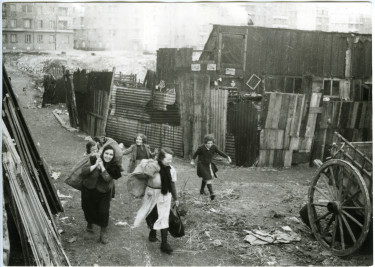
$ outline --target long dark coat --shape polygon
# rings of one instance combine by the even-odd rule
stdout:
[[[197,175],[203,179],[204,181],[210,180],[213,178],[211,174],[210,167],[210,163],[215,177],[217,178],[216,173],[218,170],[216,166],[212,161],[212,160],[216,153],[223,157],[227,158],[229,156],[225,154],[225,153],[218,149],[216,145],[212,145],[210,149],[207,149],[205,145],[204,144],[200,145],[194,154],[193,157],[194,161],[198,155],[197,171]]]

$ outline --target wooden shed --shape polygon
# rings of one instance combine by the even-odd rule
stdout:
[[[245,105],[240,99],[232,108],[237,115],[229,114],[230,117],[243,116],[247,118],[236,127],[227,127],[228,135],[234,135],[237,161],[238,165],[252,165],[257,162],[259,166],[289,166],[293,163],[310,161],[312,149],[315,157],[323,157],[326,145],[331,139],[334,128],[351,141],[366,141],[371,139],[371,123],[365,124],[359,123],[367,118],[371,118],[372,61],[371,56],[372,36],[363,34],[328,32],[308,31],[247,26],[234,26],[214,25],[203,52],[200,58],[201,62],[208,62],[215,65],[216,72],[210,77],[226,85],[234,82],[241,96],[248,95],[250,100]],[[244,113],[239,111],[241,105],[254,106]],[[262,102],[250,101],[260,95]],[[248,128],[249,124],[258,125],[258,130],[254,127]],[[249,151],[256,149],[256,153]]]

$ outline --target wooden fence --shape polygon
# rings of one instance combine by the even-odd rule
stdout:
[[[264,107],[267,110],[264,113],[263,128],[260,134],[260,145],[259,162],[258,166],[263,166],[290,167],[292,163],[293,151],[310,153],[317,119],[317,115],[320,111],[319,106],[321,98],[321,93],[312,93],[310,100],[304,99],[310,95],[298,94],[290,94],[273,92],[265,94]]]
[[[339,133],[350,142],[367,141],[372,141],[372,102],[359,102],[329,101],[323,101],[322,108],[322,113],[318,118],[317,126],[314,134],[315,134],[313,149],[312,154],[312,159],[319,159],[324,160],[330,155],[328,150],[333,141],[334,132],[336,131]]]
[[[75,73],[75,80],[74,89],[76,97],[77,109],[79,124],[81,130],[92,136],[100,136],[105,135],[105,131],[106,127],[109,110],[112,89],[113,81],[113,74],[115,73],[115,69],[111,72],[91,72],[87,74],[80,72]],[[86,83],[78,82],[86,79]],[[80,76],[86,76],[84,77],[78,77]]]

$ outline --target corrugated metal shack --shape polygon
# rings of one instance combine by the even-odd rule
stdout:
[[[309,162],[313,151],[313,157],[323,157],[332,138],[333,131],[337,130],[350,141],[371,141],[372,98],[371,93],[372,86],[371,35],[364,35],[348,33],[337,33],[268,28],[249,26],[231,26],[215,25],[200,57],[200,61],[213,61],[216,66],[215,75],[211,75],[212,79],[219,80],[219,84],[227,85],[234,81],[241,97],[230,110],[228,116],[232,119],[239,115],[239,120],[249,120],[235,126],[227,124],[228,135],[234,135],[237,161],[237,165],[253,165],[258,158],[258,166],[289,166],[293,163]],[[251,122],[258,126],[259,133],[255,134],[255,128],[249,129]],[[238,108],[242,105],[253,106],[253,110]],[[261,101],[252,101],[261,95]],[[370,123],[363,123],[367,117]]]
[[[144,85],[156,85],[157,91],[154,86],[140,86],[123,85],[115,79],[111,101],[112,108],[106,129],[107,135],[127,145],[131,144],[136,133],[141,132],[146,134],[152,147],[171,146],[179,156],[188,158],[202,141],[205,134],[212,133],[216,138],[216,143],[232,157],[238,166],[289,166],[293,163],[308,162],[311,157],[323,157],[331,140],[333,131],[337,130],[349,140],[366,141],[371,139],[371,125],[363,120],[371,115],[371,92],[372,84],[371,69],[371,35],[319,32],[246,26],[231,26],[215,25],[204,48],[200,51],[189,48],[174,49],[162,48],[158,50],[156,74],[148,73]],[[352,121],[345,126],[342,121]]]

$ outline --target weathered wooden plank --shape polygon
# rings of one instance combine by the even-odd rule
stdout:
[[[275,93],[274,93],[276,97],[275,101],[274,106],[270,106],[270,108],[272,111],[271,123],[270,128],[274,129],[278,129],[279,121],[280,117],[280,113],[282,102],[283,95]]]
[[[303,113],[305,101],[304,102],[305,96],[303,95],[298,95],[297,100],[296,112],[295,113],[293,117],[291,129],[291,136],[299,136],[301,124]]]
[[[362,105],[361,115],[359,124],[358,128],[360,129],[365,128],[365,123],[366,115],[368,107],[369,106],[367,102],[363,102]]]
[[[299,150],[301,143],[301,138],[297,136],[291,136],[289,150]]]
[[[286,129],[287,126],[288,112],[285,111],[289,111],[289,107],[291,95],[285,94],[286,95],[282,95],[281,107],[279,113],[280,115],[277,129]]]

